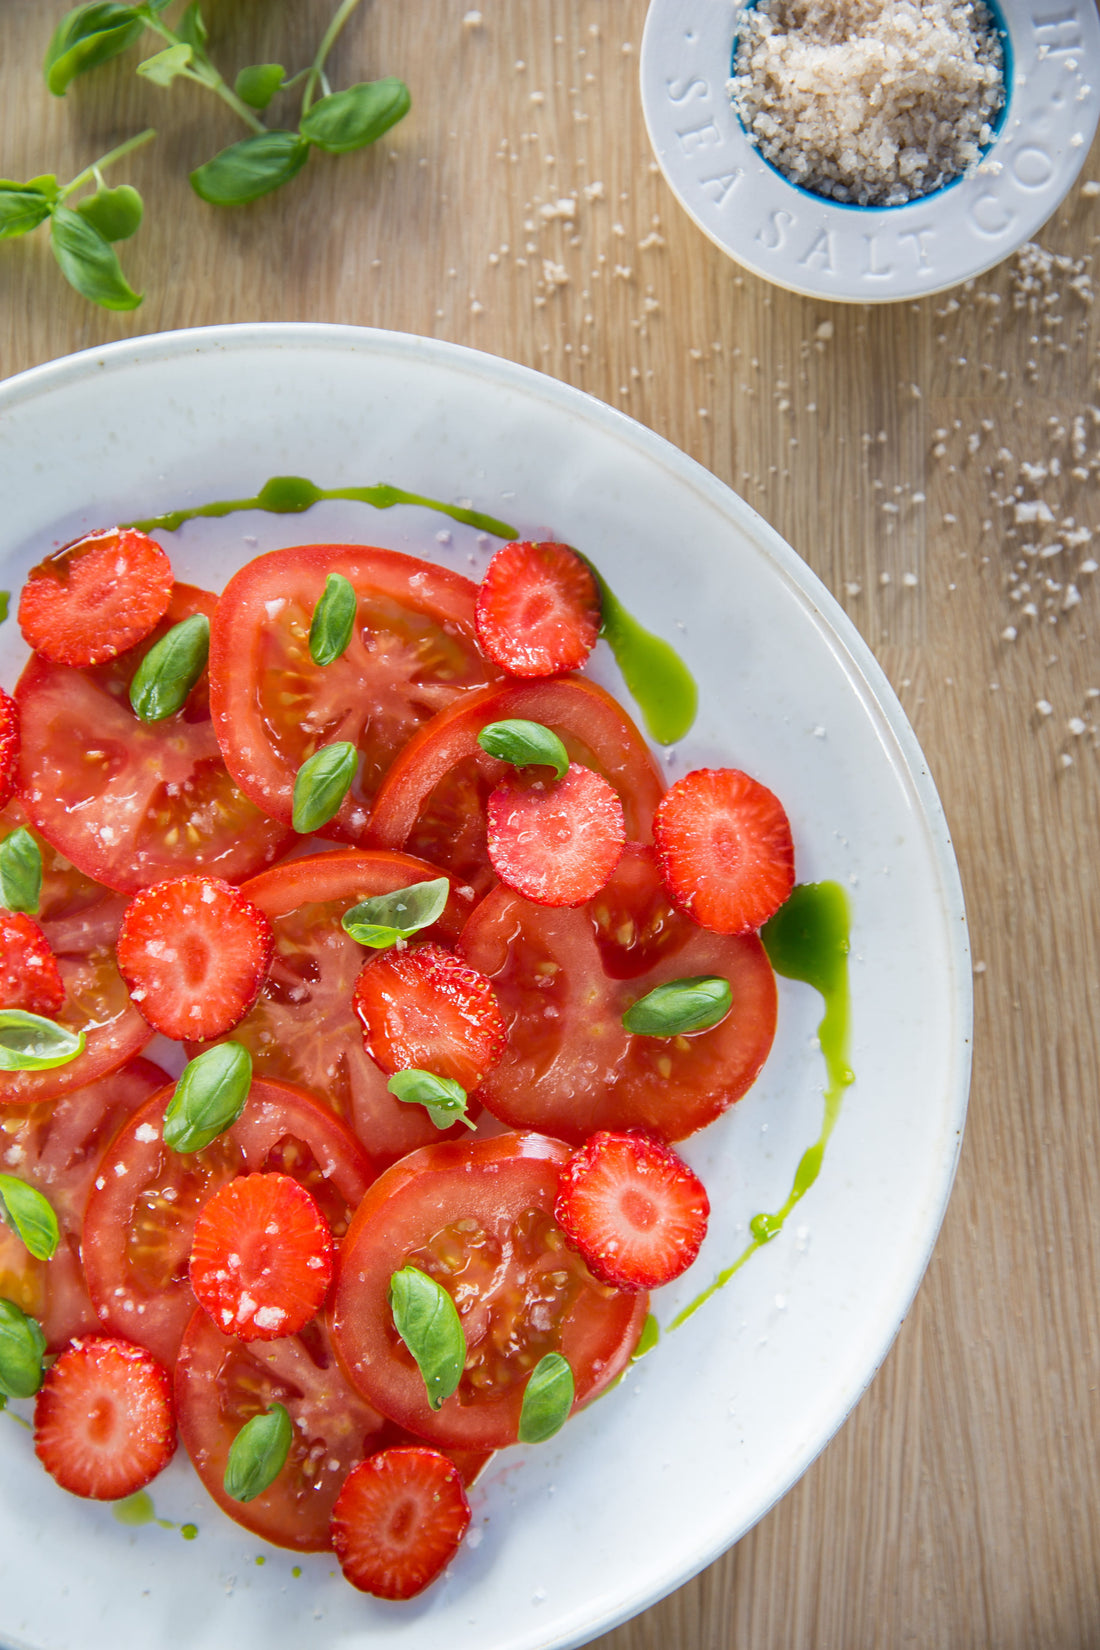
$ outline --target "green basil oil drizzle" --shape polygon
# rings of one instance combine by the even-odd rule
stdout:
[[[788,1215],[813,1184],[819,1173],[826,1147],[839,1115],[844,1093],[855,1077],[847,1061],[850,1029],[848,960],[850,919],[847,897],[839,883],[826,882],[796,886],[787,902],[763,929],[761,937],[775,972],[785,977],[811,985],[824,998],[825,1012],[817,1032],[826,1067],[823,1125],[818,1139],[802,1154],[787,1199],[777,1211],[757,1213],[749,1222],[751,1241],[733,1263],[717,1275],[712,1284],[677,1314],[668,1326],[670,1331],[681,1326],[746,1264],[750,1256],[779,1233]]]
[[[113,1504],[113,1517],[124,1525],[136,1527],[154,1523],[163,1528],[173,1529],[180,1528],[174,1522],[157,1516],[153,1502],[147,1491],[141,1490]]]
[[[8,616],[10,596],[10,592],[6,591],[0,591],[0,622],[3,622]]]

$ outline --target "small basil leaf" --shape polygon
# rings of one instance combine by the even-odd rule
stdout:
[[[76,1033],[46,1018],[18,1009],[0,1009],[0,1071],[41,1070],[52,1069],[68,1063],[82,1053],[85,1045],[85,1032]]]
[[[229,1450],[224,1478],[224,1488],[227,1495],[239,1502],[248,1502],[254,1499],[272,1484],[285,1465],[293,1437],[293,1429],[289,1413],[282,1404],[275,1403],[266,1412],[255,1415],[240,1428]]]
[[[17,827],[0,844],[0,903],[10,911],[37,914],[40,904],[43,869],[41,850],[31,833],[24,827]]]
[[[455,1080],[439,1077],[427,1071],[415,1068],[408,1068],[395,1074],[387,1083],[387,1090],[403,1103],[423,1105],[437,1129],[447,1129],[460,1120],[472,1129],[477,1125],[467,1116],[467,1093]]]
[[[375,82],[361,83],[322,98],[311,107],[300,122],[300,131],[312,144],[331,154],[345,153],[371,144],[405,116],[411,105],[409,90],[400,79],[389,77]]]
[[[14,1302],[0,1297],[0,1398],[29,1398],[37,1392],[42,1382],[46,1339],[38,1322],[26,1314]]]
[[[393,1320],[398,1333],[416,1362],[423,1378],[431,1408],[436,1411],[457,1389],[465,1363],[466,1343],[459,1315],[450,1294],[432,1278],[414,1267],[408,1265],[392,1275],[389,1296]]]
[[[295,132],[273,131],[246,138],[222,151],[190,174],[191,186],[204,201],[219,206],[230,206],[250,203],[289,182],[303,167],[309,155],[309,144]]]
[[[285,69],[281,64],[268,63],[243,68],[237,75],[234,87],[237,96],[252,108],[262,111],[266,109],[285,81]]]
[[[114,3],[110,0],[92,0],[73,9],[59,23],[49,43],[42,70],[49,90],[56,95],[63,95],[71,81],[79,75],[122,53],[140,37],[146,25],[134,7]]]
[[[110,244],[96,228],[73,210],[63,206],[54,208],[51,220],[51,244],[55,259],[67,281],[83,296],[105,308],[115,311],[129,311],[139,306],[143,298],[131,288],[125,278],[117,257]]]
[[[234,1123],[244,1109],[251,1082],[252,1065],[250,1053],[239,1043],[228,1041],[213,1046],[191,1060],[184,1070],[166,1110],[163,1131],[164,1143],[177,1153],[193,1153],[203,1149]]]
[[[49,197],[42,191],[29,184],[22,184],[6,180],[0,180],[0,239],[14,239],[32,231],[49,216],[51,205]]]
[[[51,1259],[57,1248],[60,1238],[58,1223],[53,1209],[44,1195],[35,1188],[14,1176],[0,1173],[0,1211],[34,1258],[45,1261]]]
[[[101,188],[93,195],[79,202],[75,208],[78,214],[88,222],[110,243],[126,239],[136,232],[142,220],[143,212],[142,196],[130,185],[125,184],[114,188]]]
[[[337,742],[320,749],[302,764],[294,781],[292,822],[294,830],[302,834],[308,834],[319,829],[339,812],[355,774],[358,757],[355,745],[348,742]]]
[[[135,714],[146,723],[160,721],[180,711],[206,667],[209,652],[210,622],[206,615],[196,614],[174,626],[144,656],[131,682],[130,701]]]
[[[342,920],[343,929],[358,943],[376,949],[385,949],[395,944],[398,939],[406,939],[435,922],[445,909],[450,891],[449,878],[442,877],[367,899],[347,911]]]
[[[327,666],[343,655],[351,640],[357,609],[357,595],[349,580],[338,574],[329,574],[325,588],[314,609],[309,634],[309,647],[312,661],[319,666]]]
[[[175,32],[179,39],[192,47],[196,56],[205,57],[204,49],[208,40],[208,30],[201,13],[199,0],[192,0],[183,13],[176,26]]]
[[[479,746],[488,754],[517,766],[538,765],[553,766],[556,778],[562,778],[569,768],[569,756],[560,738],[550,729],[539,723],[520,719],[510,719],[489,724],[482,729],[478,737]]]
[[[518,1442],[531,1444],[542,1442],[557,1433],[568,1418],[573,1405],[575,1392],[573,1373],[567,1360],[558,1353],[547,1353],[536,1365],[529,1378],[524,1391],[518,1428]]]
[[[181,41],[151,56],[137,65],[137,73],[160,87],[168,87],[176,77],[191,68],[193,49],[189,43]]]
[[[631,1005],[622,1016],[622,1024],[628,1032],[638,1035],[666,1038],[707,1029],[716,1025],[729,1013],[732,1003],[732,993],[728,979],[714,976],[684,977],[658,986]]]

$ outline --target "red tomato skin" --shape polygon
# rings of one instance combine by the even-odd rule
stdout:
[[[496,1449],[516,1442],[523,1389],[521,1371],[499,1396],[471,1403],[461,1388],[435,1412],[429,1407],[421,1375],[394,1332],[388,1300],[390,1277],[451,1222],[478,1217],[487,1231],[510,1226],[534,1210],[553,1228],[552,1212],[561,1170],[572,1154],[563,1142],[530,1133],[443,1143],[411,1154],[380,1176],[360,1204],[341,1249],[332,1301],[333,1342],[350,1383],[372,1404],[408,1430],[444,1448]],[[596,1281],[559,1235],[545,1253],[550,1267],[570,1267],[577,1291],[562,1321],[557,1347],[573,1367],[576,1389],[575,1409],[599,1395],[625,1367],[641,1333],[648,1309],[648,1294],[624,1294]],[[462,1303],[463,1316],[479,1303]]]

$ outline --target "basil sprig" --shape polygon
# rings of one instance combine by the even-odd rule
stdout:
[[[163,720],[181,710],[207,664],[210,640],[210,621],[204,614],[195,614],[175,625],[145,654],[131,682],[130,701],[135,714],[147,724]]]
[[[478,743],[487,754],[517,766],[542,765],[554,767],[556,778],[562,778],[569,768],[570,760],[563,742],[551,729],[539,723],[522,719],[508,719],[486,725],[478,735]]]
[[[357,943],[375,949],[387,949],[401,939],[406,939],[438,920],[446,906],[450,891],[450,880],[446,877],[441,877],[370,898],[349,909],[342,919],[342,927]]]
[[[243,1111],[251,1085],[252,1063],[248,1050],[240,1043],[228,1041],[213,1046],[191,1060],[184,1070],[166,1110],[163,1131],[165,1144],[178,1153],[192,1153],[203,1149],[234,1123]]]
[[[567,1360],[559,1353],[547,1353],[536,1365],[527,1382],[524,1392],[518,1428],[518,1442],[531,1444],[542,1442],[556,1434],[568,1418],[574,1402],[575,1388],[573,1373]]]
[[[423,1105],[437,1129],[447,1129],[460,1120],[472,1129],[477,1125],[467,1116],[467,1093],[457,1081],[437,1076],[430,1072],[416,1068],[406,1068],[390,1078],[387,1084],[387,1090],[403,1103]]]
[[[272,1484],[285,1465],[293,1438],[293,1426],[288,1412],[282,1404],[275,1403],[265,1412],[255,1415],[241,1427],[229,1449],[223,1483],[226,1494],[238,1502],[250,1502]]]
[[[397,77],[387,77],[378,81],[357,84],[319,99],[302,117],[299,124],[300,133],[313,145],[331,155],[345,154],[373,143],[408,113],[412,101],[407,86]]]
[[[0,903],[10,911],[36,914],[40,906],[43,871],[42,851],[28,829],[21,826],[10,833],[0,844]]]
[[[322,747],[303,763],[299,769],[294,783],[292,822],[294,830],[301,834],[308,834],[319,829],[338,813],[350,788],[356,769],[358,757],[355,745],[349,742],[336,742]]]
[[[85,1045],[85,1031],[75,1032],[41,1016],[19,1009],[0,1009],[0,1071],[38,1071],[55,1068],[70,1062],[83,1052]]]
[[[628,1032],[638,1035],[666,1038],[707,1029],[716,1025],[728,1014],[732,1005],[732,993],[728,980],[715,976],[684,977],[658,986],[631,1005],[622,1016],[622,1024]]]
[[[0,1404],[9,1397],[20,1399],[32,1397],[40,1388],[43,1377],[43,1360],[46,1348],[46,1339],[39,1324],[9,1299],[0,1297]]]
[[[466,1340],[457,1309],[450,1294],[432,1278],[410,1264],[391,1276],[389,1300],[395,1328],[417,1364],[424,1382],[430,1407],[436,1411],[457,1389],[465,1363]]]
[[[311,622],[308,641],[311,658],[317,666],[327,666],[342,656],[351,641],[358,602],[356,591],[350,581],[340,574],[332,573],[327,576],[324,590],[315,607]]]
[[[58,1247],[60,1235],[56,1214],[45,1196],[35,1188],[17,1177],[0,1172],[0,1212],[34,1257],[44,1261],[50,1260]]]

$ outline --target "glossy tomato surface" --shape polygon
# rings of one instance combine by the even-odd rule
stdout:
[[[289,825],[292,818],[293,786],[298,769],[319,747],[346,740],[358,747],[360,762],[348,796],[337,817],[324,827],[324,836],[355,843],[364,839],[369,806],[389,765],[416,729],[464,693],[500,675],[478,652],[474,622],[476,587],[463,576],[397,552],[363,546],[315,545],[277,551],[255,558],[227,584],[213,627],[210,663],[212,715],[227,765],[240,786],[267,813]],[[351,639],[344,654],[326,666],[314,665],[308,644],[311,620],[330,573],[348,579],[359,599]]]
[[[723,937],[709,933],[675,910],[663,889],[652,849],[629,845],[608,885],[587,905],[575,910],[542,908],[503,888],[492,891],[473,913],[460,940],[459,952],[491,979],[509,1028],[507,1051],[478,1091],[484,1107],[513,1128],[537,1128],[579,1144],[597,1129],[645,1128],[670,1141],[682,1139],[706,1125],[740,1097],[754,1081],[771,1047],[776,1024],[777,996],[773,972],[758,936]],[[622,1027],[622,1014],[639,998],[670,980],[703,975],[721,976],[731,983],[733,1006],[726,1018],[711,1030],[669,1038],[632,1035]]]
[[[358,1209],[342,1249],[333,1299],[333,1331],[336,1348],[352,1383],[374,1406],[411,1431],[442,1446],[492,1450],[515,1442],[526,1379],[541,1357],[552,1351],[565,1356],[573,1370],[577,1406],[601,1392],[625,1366],[640,1334],[649,1303],[646,1293],[626,1294],[596,1281],[554,1223],[553,1210],[561,1169],[571,1152],[562,1142],[532,1133],[433,1145],[410,1155],[380,1176]],[[435,1411],[430,1408],[421,1374],[395,1329],[387,1298],[393,1273],[409,1264],[433,1278],[454,1298],[466,1337],[466,1365],[457,1391]]]

